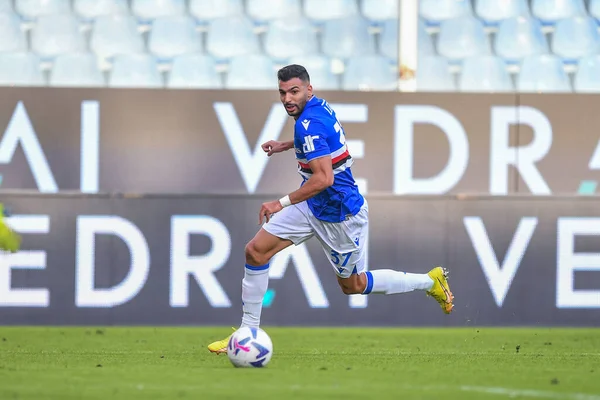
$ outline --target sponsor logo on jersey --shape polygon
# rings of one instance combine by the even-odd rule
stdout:
[[[304,141],[303,148],[303,152],[306,153],[310,152],[315,150],[314,140],[319,138],[319,136],[315,136],[309,135],[310,136],[305,136]]]

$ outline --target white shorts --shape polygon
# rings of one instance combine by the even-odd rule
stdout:
[[[272,216],[269,222],[262,226],[266,231],[279,238],[292,241],[295,245],[299,245],[314,236],[318,239],[335,272],[339,277],[346,278],[353,274],[359,274],[365,271],[366,251],[365,245],[368,228],[368,205],[366,199],[359,212],[346,220],[338,223],[325,222],[316,218],[311,211],[305,201],[285,208]]]

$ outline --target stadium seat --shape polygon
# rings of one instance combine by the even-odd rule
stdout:
[[[129,8],[127,0],[74,0],[74,12],[84,20],[92,20],[100,16],[120,14],[129,14]]]
[[[196,25],[193,19],[188,16],[170,16],[166,17],[160,17],[154,20],[152,24],[152,28],[149,34],[148,43],[149,51],[161,59],[169,59],[182,54],[199,52],[202,48],[201,34],[196,29]]]
[[[71,12],[70,4],[70,0],[15,0],[15,9],[24,19],[29,20],[37,19],[40,16],[54,14],[67,14]]]
[[[289,64],[298,64],[304,66],[307,70],[309,74],[311,83],[315,91],[322,90],[338,90],[340,87],[337,76],[332,73],[332,63],[331,59],[323,55],[317,54],[313,54],[311,55],[296,56],[289,59]]]
[[[331,57],[335,57],[344,59],[355,55],[364,54],[372,54],[375,50],[375,45],[373,36],[369,32],[369,22],[363,17],[358,16],[346,18],[329,20],[324,23],[322,35],[322,49],[323,53]]]
[[[254,89],[258,90],[267,89],[276,90],[277,86],[277,77],[274,64],[267,56],[255,54],[235,56],[230,61],[228,73],[225,82],[226,89]]]
[[[448,92],[456,90],[456,86],[453,78],[450,72],[450,66],[446,58],[439,56],[427,56],[425,57],[419,58],[418,62],[416,75],[417,85],[417,91],[428,92]]]
[[[162,78],[158,70],[157,60],[152,55],[146,54],[120,54],[115,57],[109,81],[109,86],[116,88],[158,88],[163,87]]]
[[[216,62],[212,57],[202,54],[185,54],[174,58],[169,76],[167,82],[167,87],[174,89],[219,89],[224,87],[220,76],[216,69]]]
[[[580,16],[563,19],[556,22],[555,29],[552,39],[552,52],[562,58],[563,62],[572,63],[576,62],[579,58],[596,53],[600,51],[600,36],[597,25],[593,18],[586,16],[584,17]]]
[[[56,56],[50,76],[50,86],[61,87],[100,87],[105,86],[104,78],[98,66],[96,57],[91,53],[73,53]]]
[[[382,26],[380,37],[379,46],[379,52],[384,56],[391,62],[398,62],[398,20],[385,20]],[[420,35],[418,39],[421,39]]]
[[[517,63],[521,62],[523,58],[530,55],[547,53],[549,48],[547,40],[542,31],[542,25],[537,19],[529,17],[517,17],[504,20],[500,24],[494,40],[494,47],[495,53],[504,59],[507,63]]]
[[[190,0],[189,9],[190,14],[201,23],[206,23],[214,19],[244,15],[243,0]]]
[[[501,58],[491,55],[484,55],[467,58],[463,60],[461,74],[459,80],[459,90],[463,92],[507,92],[514,91],[512,83],[504,62]]]
[[[13,13],[0,13],[0,52],[12,52],[27,51],[27,41],[25,32],[21,29],[19,17]]]
[[[527,57],[523,60],[517,82],[518,92],[570,92],[571,89],[568,77],[563,68],[563,65],[559,57],[549,54],[543,54],[539,55],[532,55]]]
[[[262,23],[276,19],[288,18],[291,17],[293,18],[302,15],[302,9],[300,0],[271,0],[267,2],[263,0],[247,0],[247,13],[250,18],[257,22]]]
[[[234,56],[259,52],[259,41],[253,30],[254,28],[252,23],[247,17],[239,16],[234,17],[230,17],[214,19],[210,23],[206,41],[208,54],[209,53],[218,59],[228,59]]]
[[[503,20],[520,16],[529,16],[530,14],[527,0],[477,0],[475,4],[475,13],[488,25],[496,25]]]
[[[380,36],[379,47],[379,52],[384,56],[391,62],[398,62],[398,20],[387,20],[383,22]],[[421,39],[420,35],[418,39]]]
[[[590,0],[589,5],[589,15],[593,17],[600,23],[600,0]]]
[[[265,52],[274,59],[280,61],[298,55],[315,53],[318,49],[318,41],[316,32],[308,20],[303,18],[291,18],[287,19],[272,20],[269,24],[264,39],[264,44]],[[290,45],[290,38],[293,38],[293,45]]]
[[[574,78],[574,88],[576,92],[587,93],[600,93],[600,54],[585,57],[579,60],[577,71]]]
[[[73,14],[43,15],[37,18],[37,22],[32,31],[31,36],[31,49],[42,57],[53,57],[61,54],[84,51],[86,48],[86,43],[84,37],[80,31],[79,25],[79,21]]]
[[[30,53],[0,53],[0,86],[44,86],[45,82],[40,67],[40,61],[37,55]]]
[[[397,83],[398,77],[387,60],[383,56],[375,55],[369,56],[358,56],[348,59],[342,80],[342,88],[345,90],[367,90],[388,91],[397,90]]]
[[[452,62],[459,61],[466,57],[482,54],[490,54],[490,44],[485,32],[483,24],[480,20],[470,16],[464,16],[443,21],[440,26],[440,31],[437,44],[438,53],[446,57]]]
[[[186,4],[185,0],[132,0],[131,7],[133,14],[142,21],[150,21],[160,17],[182,15],[186,13]]]
[[[134,17],[127,15],[111,15],[109,16],[103,16],[99,17],[95,20],[91,36],[90,45],[91,49],[99,56],[104,58],[111,57],[117,54],[136,53],[144,51],[144,43],[136,21]]]
[[[380,53],[386,57],[391,62],[397,63],[398,59],[398,20],[387,20],[383,22],[380,38]],[[432,40],[426,30],[425,22],[421,19],[419,19],[418,28],[418,53],[420,57],[425,56],[434,55],[435,51]]]
[[[537,18],[545,25],[553,25],[557,20],[586,14],[585,6],[583,0],[531,0],[531,8],[533,16]]]
[[[360,4],[360,10],[362,15],[369,20],[373,22],[380,23],[387,20],[398,20],[399,14],[398,12],[399,8],[399,0],[362,0]]]
[[[358,14],[358,8],[356,0],[329,0],[325,1],[321,0],[304,0],[304,12],[307,18],[316,22],[350,17]]]
[[[472,10],[470,0],[419,0],[419,15],[426,21],[427,25],[438,25],[443,21],[457,18],[463,16],[472,15]]]
[[[12,4],[12,0],[0,0],[0,13],[13,13],[14,11]]]

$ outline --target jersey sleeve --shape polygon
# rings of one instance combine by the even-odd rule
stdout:
[[[295,130],[298,140],[302,145],[302,149],[307,161],[332,154],[331,153],[329,146],[327,142],[327,132],[321,122],[309,119],[305,119],[301,121],[299,119],[296,123]]]

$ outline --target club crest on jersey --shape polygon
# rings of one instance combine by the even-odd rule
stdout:
[[[301,122],[303,126],[306,129],[304,130],[308,130],[309,124],[310,124],[310,120],[306,119],[305,120]]]
[[[315,150],[314,140],[318,139],[320,137],[315,135],[313,136],[309,135],[304,137],[303,151],[304,153],[308,153]]]

